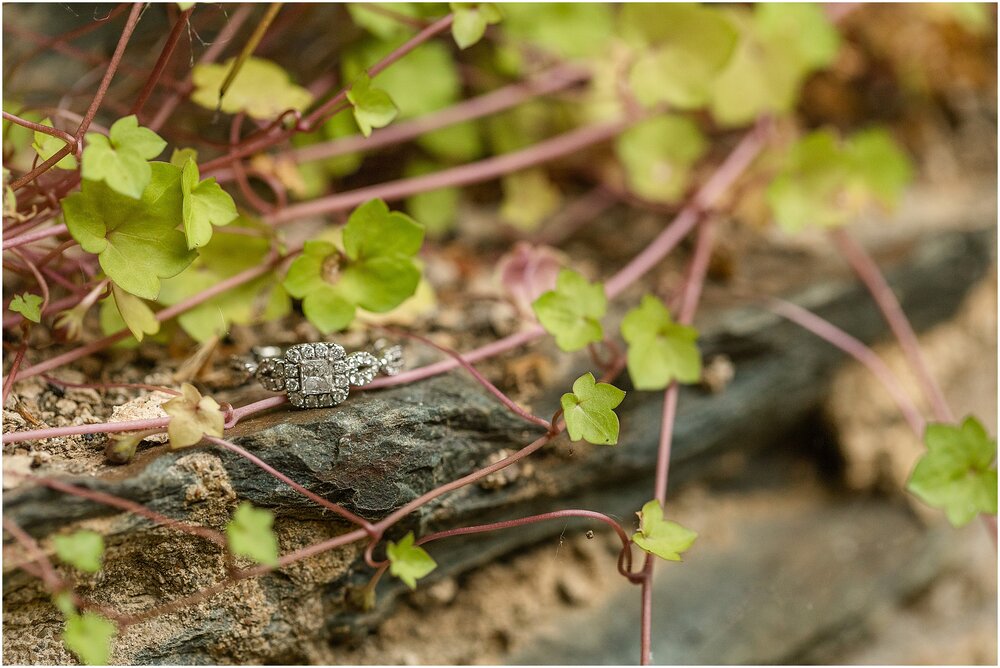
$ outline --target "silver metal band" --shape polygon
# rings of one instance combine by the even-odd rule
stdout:
[[[348,354],[343,347],[335,343],[306,343],[293,345],[281,354],[281,349],[273,346],[255,348],[253,352],[260,361],[246,363],[245,368],[266,389],[278,392],[285,391],[291,404],[300,408],[334,407],[347,399],[350,388],[367,385],[380,373],[390,376],[397,374],[402,369],[403,358],[401,345],[388,346],[381,340],[375,343],[375,354],[362,351]]]

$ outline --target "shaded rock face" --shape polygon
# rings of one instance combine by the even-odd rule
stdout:
[[[335,409],[275,412],[245,422],[231,435],[238,443],[311,490],[366,517],[377,520],[420,494],[486,464],[499,450],[520,448],[540,433],[513,416],[460,371],[412,385],[356,395]],[[197,605],[132,627],[118,639],[113,660],[128,663],[272,663],[312,661],[315,643],[355,641],[383,618],[402,587],[389,579],[380,586],[378,607],[364,614],[349,604],[350,592],[371,577],[358,544],[310,558],[260,579],[243,581]],[[706,312],[702,352],[727,354],[736,366],[735,378],[721,395],[685,388],[675,435],[672,486],[705,474],[725,451],[750,452],[789,431],[814,410],[826,391],[825,379],[842,358],[836,350],[810,334],[753,306]],[[627,518],[649,497],[649,477],[656,455],[662,397],[657,393],[633,393],[621,408],[622,436],[619,447],[601,448],[559,440],[532,458],[532,468],[502,485],[472,485],[416,511],[390,535],[499,520],[564,507],[591,507]],[[218,583],[225,569],[220,549],[203,539],[174,533],[96,503],[39,488],[22,487],[4,492],[5,513],[44,542],[50,533],[86,526],[104,533],[109,547],[104,570],[81,581],[79,594],[132,614]],[[69,479],[77,484],[136,500],[165,515],[223,528],[239,499],[274,510],[281,548],[284,553],[346,532],[347,525],[247,461],[227,451],[204,448],[174,452],[160,448],[141,453],[134,463],[105,477]],[[922,328],[947,317],[990,262],[993,233],[948,233],[922,241],[889,275],[915,325]],[[4,660],[19,663],[63,663],[71,660],[59,641],[61,618],[34,579],[21,572],[4,574]],[[794,290],[795,300],[867,341],[884,334],[884,324],[864,292],[850,279],[828,279]],[[457,574],[561,530],[555,522],[444,543],[434,553],[440,565],[436,578]],[[585,367],[582,363],[538,401],[540,415]]]

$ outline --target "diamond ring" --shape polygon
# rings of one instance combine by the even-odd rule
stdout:
[[[348,353],[337,343],[306,343],[293,345],[282,354],[281,348],[273,346],[254,348],[254,354],[260,361],[244,363],[245,368],[265,389],[286,393],[291,404],[299,408],[334,407],[347,399],[350,388],[367,385],[380,373],[390,376],[396,375],[403,365],[402,346],[387,346],[382,340],[375,343],[375,354],[365,351]]]

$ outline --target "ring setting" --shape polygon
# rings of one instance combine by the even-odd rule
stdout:
[[[387,346],[381,340],[375,344],[375,354],[363,351],[349,353],[339,344],[327,342],[296,344],[287,349],[282,356],[280,347],[268,347],[255,349],[259,362],[246,364],[246,369],[265,389],[286,393],[291,404],[299,408],[318,408],[335,406],[347,399],[351,387],[359,387],[371,383],[379,373],[392,377],[399,372],[403,365],[402,349],[399,345]]]

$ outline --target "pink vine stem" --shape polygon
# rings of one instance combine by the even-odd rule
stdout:
[[[130,110],[131,114],[139,115],[156,86],[162,74],[166,68],[178,42],[184,30],[188,25],[191,13],[195,10],[193,6],[181,12],[174,24],[154,67],[134,104]]]
[[[772,298],[768,300],[768,307],[775,313],[797,324],[830,343],[849,355],[867,368],[883,385],[895,402],[911,429],[918,438],[922,438],[925,426],[925,420],[892,371],[867,345],[834,325],[805,309],[787,301]]]
[[[294,149],[287,154],[296,162],[300,163],[374,150],[414,139],[424,134],[460,123],[491,115],[518,105],[533,98],[552,93],[587,80],[590,74],[580,69],[559,66],[545,72],[532,79],[509,85],[452,106],[446,109],[377,130],[368,138],[358,135]]]
[[[205,435],[205,440],[220,446],[246,459],[270,475],[285,483],[304,496],[327,509],[370,532],[374,530],[373,524],[343,507],[324,498],[314,493],[271,466],[255,455],[232,442],[212,436]]]
[[[858,243],[842,227],[831,231],[830,235],[841,254],[849,263],[871,294],[894,335],[897,339],[907,361],[916,376],[924,394],[934,413],[936,419],[941,422],[954,422],[954,416],[939,386],[934,379],[928,368],[915,333],[899,302],[885,278],[874,261]]]
[[[678,317],[679,324],[691,325],[700,299],[711,255],[714,238],[714,222],[710,217],[700,227],[695,249],[681,295],[681,302]],[[664,393],[662,421],[656,468],[654,497],[665,509],[674,424],[676,420],[679,385],[675,380],[669,384]],[[641,584],[641,613],[640,644],[642,665],[649,665],[652,661],[652,589],[656,557],[648,553],[645,559]]]
[[[240,6],[223,27],[202,56],[197,61],[198,65],[208,64],[215,61],[226,47],[232,40],[253,11],[255,5],[249,4]],[[178,105],[185,98],[195,89],[191,79],[193,69],[188,74],[186,79],[181,85],[180,89],[176,91],[161,104],[156,114],[148,126],[152,130],[159,131],[171,116]]]
[[[156,312],[156,319],[162,322],[191,309],[231,289],[251,281],[267,273],[280,262],[298,252],[294,251],[239,273],[220,282],[208,289],[176,304]],[[122,330],[24,369],[21,378],[26,378],[43,373],[111,346],[115,343],[128,337],[131,333],[126,327]]]
[[[86,113],[75,135],[77,142],[81,140],[88,129],[103,101],[112,80],[121,62],[126,47],[132,35],[144,8],[144,3],[134,3],[114,53],[91,104]],[[26,185],[43,173],[47,171],[64,157],[74,150],[73,146],[67,145],[58,151],[42,163],[10,184],[11,189],[15,191]]]
[[[337,93],[290,129],[280,130],[278,126],[273,126],[265,136],[232,150],[224,155],[209,161],[199,166],[202,175],[207,175],[232,162],[243,158],[286,140],[293,134],[300,131],[308,132],[318,127],[319,123],[343,107],[347,99],[348,88],[343,88]],[[401,45],[376,64],[367,69],[369,76],[374,77],[420,45],[449,28],[454,16],[450,14],[435,22]]]
[[[538,143],[526,149],[439,171],[433,173],[370,186],[332,195],[308,202],[293,205],[264,217],[265,221],[276,226],[305,217],[345,211],[371,199],[399,200],[414,194],[435,190],[446,187],[457,187],[493,179],[503,175],[557,159],[587,147],[613,138],[629,125],[630,121],[615,121],[607,123],[586,126]]]

